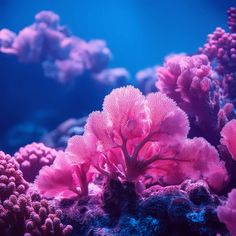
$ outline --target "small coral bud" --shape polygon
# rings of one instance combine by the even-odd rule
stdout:
[[[63,230],[63,235],[66,236],[70,235],[72,233],[73,227],[71,225],[67,225]]]
[[[17,188],[17,192],[18,190],[21,194],[22,193],[25,191],[25,186],[21,184],[21,186],[20,184]]]
[[[17,203],[17,197],[15,195],[11,195],[9,198],[10,201],[15,204]]]
[[[7,187],[8,191],[13,192],[14,191],[16,186],[14,182],[10,182]]]
[[[53,224],[52,219],[48,218],[47,218],[45,222],[46,230],[48,232],[52,230],[53,228]]]
[[[27,232],[31,232],[33,230],[34,226],[33,222],[32,221],[28,221],[26,224],[26,230]]]

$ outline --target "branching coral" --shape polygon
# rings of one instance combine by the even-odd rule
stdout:
[[[219,159],[217,151],[208,143],[203,139],[186,140],[189,128],[187,116],[171,99],[160,93],[154,93],[150,94],[145,98],[138,89],[129,86],[113,90],[105,99],[102,112],[97,111],[90,114],[85,127],[85,132],[83,136],[76,136],[70,140],[68,148],[69,148],[70,157],[75,162],[80,162],[81,158],[88,160],[101,173],[114,179],[119,179],[129,181],[137,181],[141,176],[150,175],[155,180],[167,184],[174,184],[179,183],[187,178],[191,178],[196,179],[203,178],[208,182],[211,187],[217,191],[221,189],[227,180],[227,174],[224,165]],[[175,167],[179,171],[177,175],[171,179],[171,175],[170,170]],[[216,177],[221,180],[217,183],[213,180]],[[70,148],[71,145],[77,148]]]
[[[235,223],[236,215],[236,189],[234,189],[228,194],[228,198],[224,205],[219,206],[217,209],[217,213],[220,221],[224,223],[226,225],[232,236],[236,236],[236,227]]]
[[[26,192],[28,186],[27,182],[23,178],[22,172],[20,171],[19,166],[15,159],[1,152],[0,153],[0,226],[1,235],[5,236],[14,235],[46,235],[68,235],[72,232],[72,227],[63,225],[60,220],[61,212],[54,209],[49,206],[46,200],[42,199],[38,194],[27,195]]]
[[[23,173],[24,179],[28,181],[29,182],[33,182],[38,174],[40,169],[44,166],[47,165],[51,165],[53,162],[58,152],[54,149],[47,147],[42,143],[33,143],[20,148],[19,151],[14,154],[14,157],[19,164],[20,168]]]

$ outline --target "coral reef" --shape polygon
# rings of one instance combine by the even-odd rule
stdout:
[[[75,78],[83,76],[85,74],[89,74],[97,80],[109,84],[118,84],[128,79],[128,73],[124,68],[111,69],[111,70],[107,69],[108,65],[111,59],[111,53],[107,46],[105,41],[101,40],[91,40],[87,42],[80,38],[73,36],[65,26],[60,25],[60,17],[56,14],[50,11],[42,11],[35,15],[35,22],[31,25],[23,29],[17,34],[7,29],[2,29],[0,32],[0,52],[8,54],[12,54],[17,56],[21,62],[29,63],[30,62],[41,62],[46,77],[54,78],[63,83],[70,81]],[[101,76],[99,72],[103,72]],[[107,71],[103,71],[105,68]]]
[[[44,166],[48,165],[48,166],[52,164],[57,155],[57,151],[44,145],[43,143],[33,143],[20,148],[14,155],[14,157],[19,164],[25,180],[29,182],[34,182],[35,178],[39,173],[40,169]]]
[[[97,235],[101,236],[116,235],[130,235],[134,236],[149,235],[195,235],[215,235],[220,232],[223,235],[227,235],[227,230],[223,224],[218,220],[217,215],[216,208],[220,203],[220,199],[215,195],[210,192],[207,184],[203,181],[194,182],[187,180],[180,185],[164,187],[158,186],[154,186],[144,191],[142,196],[136,194],[134,185],[130,183],[122,183],[116,180],[112,180],[107,182],[104,188],[104,192],[99,202],[96,196],[91,197],[88,202],[84,202],[72,203],[69,207],[65,205],[61,205],[62,212],[65,221],[77,226],[72,233],[75,235]]]
[[[0,225],[1,235],[6,236],[20,235],[24,236],[37,235],[62,235],[69,235],[73,228],[69,225],[65,226],[62,224],[60,219],[61,215],[61,211],[54,209],[48,204],[47,200],[41,198],[40,195],[35,193],[27,194],[28,184],[23,178],[23,175],[19,168],[19,164],[15,160],[15,159],[1,152],[0,155],[0,175],[1,173],[0,182]]]

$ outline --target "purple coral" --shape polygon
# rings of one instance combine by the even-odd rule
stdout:
[[[50,235],[69,235],[72,230],[72,226],[65,226],[62,224],[60,219],[61,215],[60,211],[56,211],[48,205],[47,201],[42,199],[38,194],[26,195],[26,191],[28,187],[28,183],[23,179],[23,175],[19,168],[19,165],[14,158],[1,152],[0,153],[0,225],[1,235],[5,236],[14,235],[48,235],[50,232]]]
[[[219,127],[218,126],[217,114],[220,108],[219,97],[219,87],[217,77],[213,70],[207,57],[203,55],[186,56],[184,55],[175,55],[167,57],[163,66],[157,68],[158,79],[156,85],[159,90],[176,101],[179,106],[188,114],[192,122],[191,127],[197,126],[200,129],[201,135],[212,141],[212,134],[214,134],[214,138],[213,143],[217,143],[219,138],[218,131]]]
[[[177,184],[186,179],[191,178],[195,180],[202,178],[206,180],[214,191],[219,191],[225,186],[228,176],[223,162],[220,161],[217,151],[206,140],[199,138],[191,140],[186,139],[189,128],[188,120],[186,115],[176,104],[173,100],[160,93],[154,93],[150,94],[145,98],[138,89],[131,86],[115,89],[105,98],[103,106],[103,111],[90,114],[85,127],[85,132],[83,136],[75,136],[69,140],[67,149],[68,157],[73,162],[77,164],[85,161],[91,163],[94,168],[104,175],[116,180],[123,180],[132,182],[138,182],[139,178],[146,175],[151,177],[154,181],[164,184]],[[177,172],[172,179],[169,170],[176,167]],[[218,181],[213,181],[217,177]]]
[[[228,198],[226,202],[222,205],[217,208],[217,213],[220,221],[224,223],[230,232],[232,236],[236,236],[236,227],[235,223],[236,215],[236,189],[234,189],[228,194]]]
[[[35,22],[31,25],[21,30],[18,35],[6,29],[0,30],[0,52],[16,55],[21,62],[41,62],[46,76],[54,78],[61,82],[67,82],[74,78],[81,76],[85,74],[89,74],[96,79],[101,80],[106,83],[113,83],[118,78],[127,78],[127,72],[122,71],[119,69],[109,72],[109,75],[99,75],[99,73],[106,69],[111,59],[111,53],[104,40],[91,40],[87,42],[84,40],[71,35],[65,26],[60,25],[60,17],[56,14],[50,11],[42,11],[35,15]]]
[[[231,32],[232,33],[236,33],[236,9],[233,7],[232,7],[228,10],[227,14],[228,12],[228,25]]]
[[[57,151],[55,149],[47,147],[42,143],[33,143],[20,148],[14,155],[14,157],[19,164],[20,165],[20,169],[23,173],[24,178],[29,182],[33,182],[35,178],[38,174],[40,170],[43,166],[50,165],[52,164],[57,155]]]

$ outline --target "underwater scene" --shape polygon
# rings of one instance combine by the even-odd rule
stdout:
[[[47,0],[1,0],[0,5],[0,177],[0,236],[236,236],[236,1],[226,0],[117,0],[63,0],[59,1]]]

